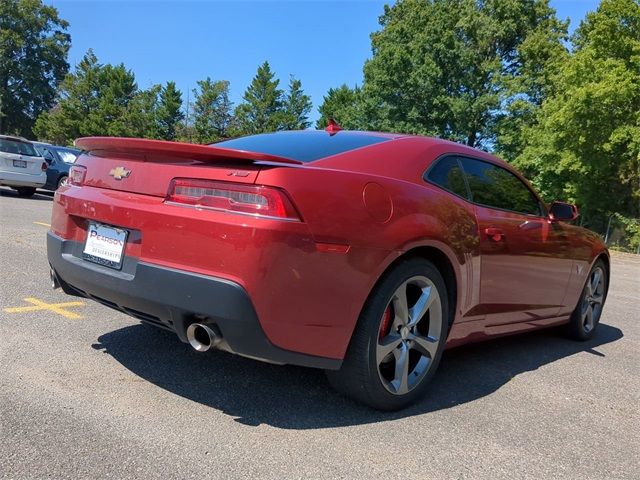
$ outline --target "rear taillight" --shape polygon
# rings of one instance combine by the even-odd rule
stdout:
[[[300,217],[289,198],[284,191],[274,187],[261,186],[195,179],[173,179],[171,184],[166,201],[173,203],[192,206],[196,208],[210,209],[257,216],[281,219],[300,221]]]
[[[42,171],[46,171],[48,167],[48,164],[46,162],[42,162],[41,169]]]
[[[69,169],[68,183],[72,185],[79,186],[83,184],[85,178],[86,172],[86,167],[79,165],[74,165]]]

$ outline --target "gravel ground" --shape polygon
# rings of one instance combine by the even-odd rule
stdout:
[[[89,301],[66,309],[82,316],[75,320],[47,310],[8,313],[3,309],[31,305],[23,299],[34,298],[51,304],[78,301],[50,288],[44,240],[52,202],[47,194],[24,200],[5,188],[0,189],[0,264],[3,277],[0,292],[0,478],[236,478],[391,478],[448,479],[507,478],[640,479],[640,256],[614,254],[609,298],[595,339],[585,344],[563,339],[555,329],[447,351],[430,393],[422,402],[400,413],[381,414],[342,398],[331,390],[320,370],[273,366],[217,352],[198,355],[170,333],[139,324],[133,319]]]

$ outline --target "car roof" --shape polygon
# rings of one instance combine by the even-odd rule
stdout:
[[[0,135],[0,139],[5,139],[17,141],[25,143],[28,143],[32,144],[33,142],[28,140],[25,138],[17,136],[7,135]]]
[[[356,149],[320,159],[309,165],[313,167],[343,170],[369,174],[417,183],[422,183],[423,174],[435,160],[446,155],[452,155],[465,156],[493,163],[510,171],[522,178],[518,171],[506,162],[487,152],[455,142],[438,138],[406,134],[383,134],[375,132],[366,132],[375,135],[383,135],[391,141],[382,142],[360,149]]]
[[[331,164],[352,164],[353,160],[361,155],[369,156],[378,151],[387,151],[391,149],[399,149],[407,153],[413,150],[433,149],[461,155],[466,155],[493,162],[499,165],[510,167],[507,163],[483,151],[458,143],[438,138],[418,135],[371,131],[343,130],[333,131],[308,129],[293,131],[281,131],[244,136],[211,144],[213,146],[275,155],[319,166]]]

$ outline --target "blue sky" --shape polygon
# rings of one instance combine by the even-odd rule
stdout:
[[[70,22],[72,41],[69,63],[74,66],[91,47],[102,63],[123,63],[134,72],[140,88],[175,80],[186,102],[187,91],[196,87],[196,81],[207,77],[230,80],[232,101],[239,102],[260,63],[267,59],[284,85],[292,74],[299,78],[315,104],[310,118],[317,119],[317,108],[327,90],[345,83],[351,85],[361,83],[363,62],[371,55],[369,34],[378,29],[378,18],[386,1],[371,0],[351,1],[230,1],[144,1],[44,0],[58,9],[60,16]],[[560,18],[571,20],[571,29],[575,28],[587,12],[597,8],[599,0],[550,0]]]

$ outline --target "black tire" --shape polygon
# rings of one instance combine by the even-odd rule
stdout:
[[[23,198],[32,197],[36,192],[36,188],[32,187],[16,187],[15,189],[20,197],[25,197]]]
[[[586,341],[591,339],[594,335],[597,329],[608,291],[609,281],[609,277],[607,267],[601,259],[595,262],[588,275],[577,305],[570,318],[570,322],[566,326],[565,331],[570,338],[580,341]],[[601,275],[601,282],[596,286],[594,291],[594,282],[597,274]],[[589,309],[591,309],[591,321],[589,321]]]
[[[423,396],[439,364],[447,337],[449,308],[445,283],[438,269],[426,259],[415,258],[403,261],[382,277],[370,295],[361,313],[344,361],[340,370],[326,372],[329,382],[340,393],[376,409],[390,411],[402,409]],[[409,307],[407,311],[413,310],[423,296],[426,286],[422,290],[411,282],[428,280],[430,289],[426,299],[431,299],[433,286],[439,295],[424,312],[410,331],[408,324],[397,329],[396,322],[400,317],[395,311],[399,291],[406,291],[407,307],[412,304],[410,291],[418,292],[412,297],[419,296],[413,307]],[[414,383],[409,390],[403,393],[401,387],[393,387],[402,383],[395,380],[401,358],[407,358],[404,378],[413,379]],[[376,349],[384,348],[380,343],[390,338],[389,345],[397,338],[401,343],[387,353],[381,353]],[[431,344],[432,352],[428,354],[415,343],[419,340],[434,340],[437,336],[438,341]],[[393,372],[393,382],[387,379],[384,372]],[[423,373],[417,373],[419,365],[425,365]],[[379,363],[376,355],[388,359]],[[387,333],[382,333],[388,324]],[[411,334],[414,341],[406,337]],[[432,335],[432,329],[439,334]],[[410,386],[408,379],[404,386]],[[394,320],[390,320],[392,311]],[[406,317],[411,321],[411,314]]]
[[[68,175],[64,175],[60,177],[57,184],[56,189],[58,189],[62,186],[65,185],[68,179]]]

